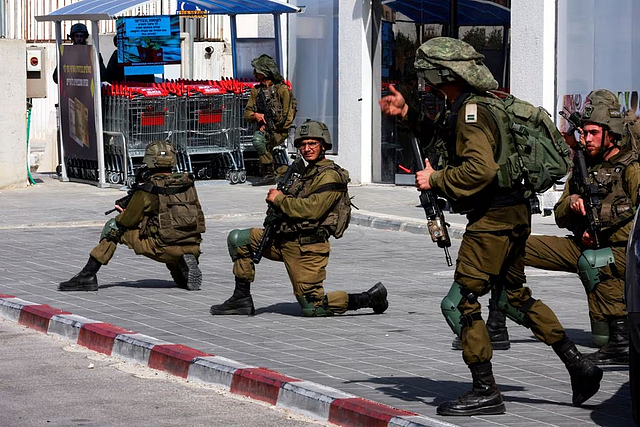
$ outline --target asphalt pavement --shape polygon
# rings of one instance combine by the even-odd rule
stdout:
[[[115,199],[122,197],[122,191],[77,183],[62,183],[46,174],[35,174],[38,184],[25,189],[1,190],[2,210],[0,217],[0,294],[10,295],[171,342],[325,386],[441,422],[465,426],[632,426],[627,367],[606,367],[600,391],[581,408],[572,407],[569,374],[550,348],[535,339],[529,330],[509,322],[512,349],[493,353],[494,374],[506,401],[507,413],[499,416],[441,417],[435,414],[436,406],[470,389],[470,375],[458,351],[451,350],[452,333],[440,313],[440,302],[452,283],[453,267],[447,267],[442,250],[431,242],[414,188],[388,185],[351,186],[349,190],[355,206],[352,223],[342,239],[333,241],[325,289],[361,292],[381,280],[389,291],[389,310],[378,316],[365,309],[329,318],[302,318],[283,265],[266,260],[259,264],[253,289],[256,317],[210,316],[209,306],[223,301],[233,293],[232,265],[226,246],[226,236],[231,229],[261,226],[265,210],[266,188],[220,181],[199,181],[198,191],[208,223],[202,246],[203,287],[192,293],[175,287],[166,268],[121,246],[110,263],[98,272],[99,292],[63,293],[56,291],[56,285],[77,273],[85,264]],[[550,305],[569,334],[583,352],[591,352],[588,312],[583,288],[575,275],[530,269],[527,277],[534,296]],[[453,214],[447,216],[453,241],[451,252],[454,261],[466,220]],[[538,234],[565,234],[554,225],[553,217],[534,216],[532,230]]]

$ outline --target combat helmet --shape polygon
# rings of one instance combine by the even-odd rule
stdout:
[[[600,89],[590,92],[587,98],[582,118],[584,124],[590,123],[602,126],[606,128],[611,132],[619,136],[623,136],[623,119],[621,111],[621,106],[616,96],[611,92],[605,89]]]
[[[426,79],[432,84],[437,86],[448,82],[452,82],[459,78],[465,81],[479,92],[484,92],[488,90],[494,90],[498,88],[498,84],[490,71],[483,62],[484,56],[476,51],[472,46],[462,40],[446,37],[437,37],[429,40],[421,45],[416,52],[416,59],[414,65],[418,76]]]
[[[282,76],[279,72],[278,67],[273,58],[266,54],[262,54],[261,56],[252,60],[251,64],[255,71],[265,76],[271,80],[275,83],[279,83],[284,80]]]
[[[176,164],[176,152],[170,141],[153,141],[145,148],[145,154],[143,158],[143,163],[147,165],[149,169],[160,168],[173,168]]]
[[[75,23],[77,24],[73,24],[70,30],[69,35],[71,38],[74,34],[79,33],[84,33],[88,38],[89,34],[89,33],[87,28],[85,24],[79,23]]]
[[[322,122],[307,119],[305,122],[296,128],[294,139],[294,147],[299,148],[301,140],[312,139],[319,140],[326,145],[326,149],[330,150],[332,148],[332,144],[328,127]]]

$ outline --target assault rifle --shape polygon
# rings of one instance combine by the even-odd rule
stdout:
[[[264,114],[265,126],[265,140],[270,141],[273,137],[275,130],[276,112],[272,102],[268,101],[264,90],[259,90],[256,102],[256,105],[258,112]]]
[[[143,165],[139,167],[136,173],[134,181],[131,186],[126,195],[119,199],[115,200],[115,205],[119,207],[123,210],[125,210],[130,201],[133,196],[134,192],[138,189],[140,185],[146,182],[149,178],[151,173],[147,165]],[[109,215],[113,212],[117,211],[117,207],[105,212],[105,215]]]
[[[261,239],[258,243],[256,250],[253,256],[253,260],[254,264],[259,264],[265,250],[271,245],[273,235],[277,228],[284,220],[285,216],[278,208],[269,202],[265,219],[263,224],[264,228]],[[285,194],[287,194],[297,176],[303,173],[305,165],[302,157],[297,157],[288,167],[284,175],[278,180],[277,189]]]
[[[437,243],[438,247],[443,248],[445,254],[445,258],[448,266],[452,266],[452,260],[448,249],[451,245],[451,242],[447,227],[449,226],[445,219],[441,204],[444,200],[440,199],[430,190],[422,190],[420,194],[420,203],[424,210],[428,221],[427,226],[433,242]],[[421,154],[418,139],[412,135],[411,143],[416,159],[417,169],[424,170],[424,161]]]
[[[597,194],[597,187],[589,177],[584,151],[583,145],[579,142],[574,146],[573,167],[572,177],[579,195],[582,197],[584,204],[588,223],[587,230],[594,239],[596,248],[600,247],[598,235],[601,225],[598,213],[601,204]],[[569,132],[575,132],[576,129],[582,129],[582,118],[579,113],[575,112],[568,114],[564,111],[560,111],[560,115],[566,119],[570,126]]]

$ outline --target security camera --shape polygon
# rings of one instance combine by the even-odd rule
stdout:
[[[214,51],[214,47],[212,46],[208,46],[204,48],[205,52],[205,55],[208,59],[211,56]]]

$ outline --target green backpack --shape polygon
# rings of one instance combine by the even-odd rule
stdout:
[[[534,106],[509,94],[489,92],[489,96],[471,96],[468,102],[475,102],[488,108],[498,126],[501,141],[509,141],[509,144],[500,144],[497,160],[500,169],[497,174],[498,184],[500,188],[510,188],[520,183],[524,185],[527,197],[535,193],[544,193],[569,172],[570,164],[570,149],[548,113],[544,108]]]

